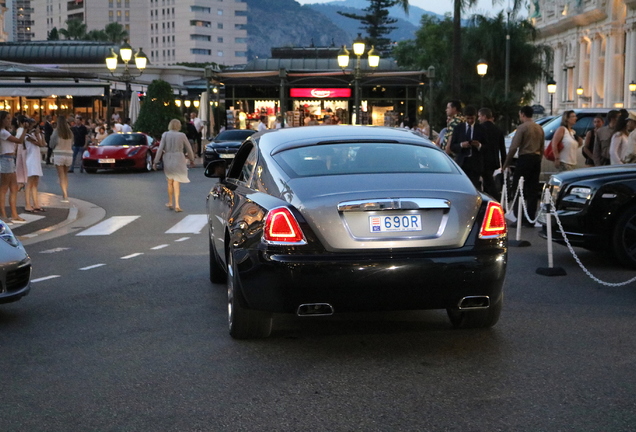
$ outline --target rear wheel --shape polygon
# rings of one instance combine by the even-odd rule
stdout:
[[[621,264],[627,267],[636,268],[636,205],[626,210],[619,218],[616,223],[612,239],[612,245],[615,256]]]
[[[503,293],[498,301],[492,304],[486,309],[469,310],[447,309],[448,316],[454,328],[459,329],[484,328],[492,327],[498,322],[503,303]]]
[[[210,281],[213,283],[221,283],[225,282],[227,278],[227,274],[225,269],[220,263],[219,258],[211,238],[209,240],[209,259]]]
[[[264,312],[256,311],[245,308],[245,303],[238,288],[238,276],[235,270],[233,255],[232,251],[229,251],[227,261],[227,280],[228,302],[228,319],[229,333],[233,338],[238,339],[262,338],[267,337],[271,334],[272,324],[272,314]]]
[[[149,150],[146,154],[144,169],[147,173],[148,172],[152,170],[152,165],[153,161],[151,152]]]

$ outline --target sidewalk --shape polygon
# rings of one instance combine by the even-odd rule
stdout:
[[[68,203],[61,202],[62,196],[39,192],[40,205],[46,211],[35,213],[27,213],[24,208],[24,193],[18,193],[18,214],[28,222],[21,224],[14,223],[9,226],[13,232],[25,246],[58,237],[76,231],[79,227],[92,225],[105,217],[105,210],[91,203],[77,199],[70,198]]]

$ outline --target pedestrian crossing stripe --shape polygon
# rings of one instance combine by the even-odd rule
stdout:
[[[132,216],[113,216],[87,229],[76,234],[76,236],[106,236],[112,234],[131,223],[140,218],[137,214]],[[208,222],[207,215],[203,214],[195,214],[186,216],[180,221],[164,232],[167,234],[199,234]]]

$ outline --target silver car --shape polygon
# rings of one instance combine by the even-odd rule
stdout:
[[[446,309],[453,325],[460,328],[490,327],[497,322],[503,302],[503,286],[507,260],[507,232],[501,206],[487,196],[478,192],[464,173],[445,153],[423,138],[403,129],[351,126],[316,126],[275,130],[254,134],[243,143],[227,173],[225,160],[214,161],[206,169],[206,176],[217,178],[207,198],[210,253],[210,280],[215,283],[227,282],[229,333],[236,338],[266,337],[272,330],[272,313],[293,313],[303,317],[327,315],[343,311],[429,309]]]
[[[9,227],[4,221],[0,220],[0,304],[16,301],[29,293],[30,288],[31,266],[31,260],[21,243],[14,235]]]

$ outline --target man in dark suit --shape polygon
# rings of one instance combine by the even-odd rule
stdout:
[[[494,118],[491,109],[487,108],[481,108],[478,113],[479,124],[483,127],[486,137],[486,141],[482,143],[482,150],[484,167],[482,175],[484,191],[493,197],[499,199],[501,191],[495,182],[493,176],[494,171],[501,167],[502,162],[506,160],[506,154],[504,134],[493,122]]]
[[[481,183],[480,179],[483,171],[483,161],[482,148],[486,140],[486,136],[481,125],[476,123],[477,115],[476,108],[469,106],[464,109],[465,121],[459,124],[454,128],[451,143],[451,151],[456,155],[455,159],[457,163],[464,171],[478,190],[481,190]]]

